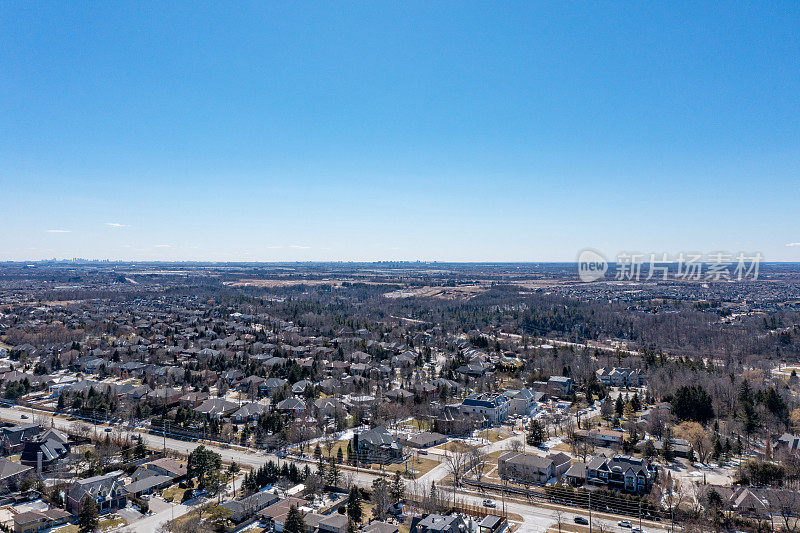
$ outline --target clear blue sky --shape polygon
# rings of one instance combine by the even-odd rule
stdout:
[[[573,260],[584,246],[607,252],[761,251],[768,260],[800,260],[800,225],[800,3],[738,2],[518,2],[216,2],[4,2],[0,11],[0,259],[63,258],[251,260]]]

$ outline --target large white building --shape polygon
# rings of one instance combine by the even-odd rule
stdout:
[[[474,393],[463,400],[460,409],[461,413],[473,417],[484,417],[490,424],[498,424],[504,421],[507,417],[509,413],[510,403],[510,399],[503,394],[493,393]]]

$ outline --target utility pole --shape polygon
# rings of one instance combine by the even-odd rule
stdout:
[[[642,519],[641,514],[642,516],[642,503],[643,502],[639,501],[639,510],[638,514],[639,520],[639,529],[641,530],[642,523]]]
[[[501,484],[501,493],[502,505],[503,517],[507,516],[506,515],[505,500],[505,486],[506,482],[504,479]]]
[[[592,529],[592,514],[591,495],[591,491],[589,491],[588,496],[589,517],[589,533],[591,533]]]

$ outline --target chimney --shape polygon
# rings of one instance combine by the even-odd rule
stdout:
[[[37,450],[37,473],[41,474],[42,473],[42,469],[43,453],[40,449],[38,452]]]

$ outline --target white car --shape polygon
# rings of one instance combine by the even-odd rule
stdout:
[[[632,524],[628,521],[619,521],[618,524],[619,527],[628,528],[632,528]]]
[[[483,504],[485,507],[494,508],[496,507],[496,504],[490,499],[485,499],[484,501],[483,499]]]
[[[643,533],[643,531],[640,527],[636,526],[634,526],[631,531],[633,532],[631,533]]]

